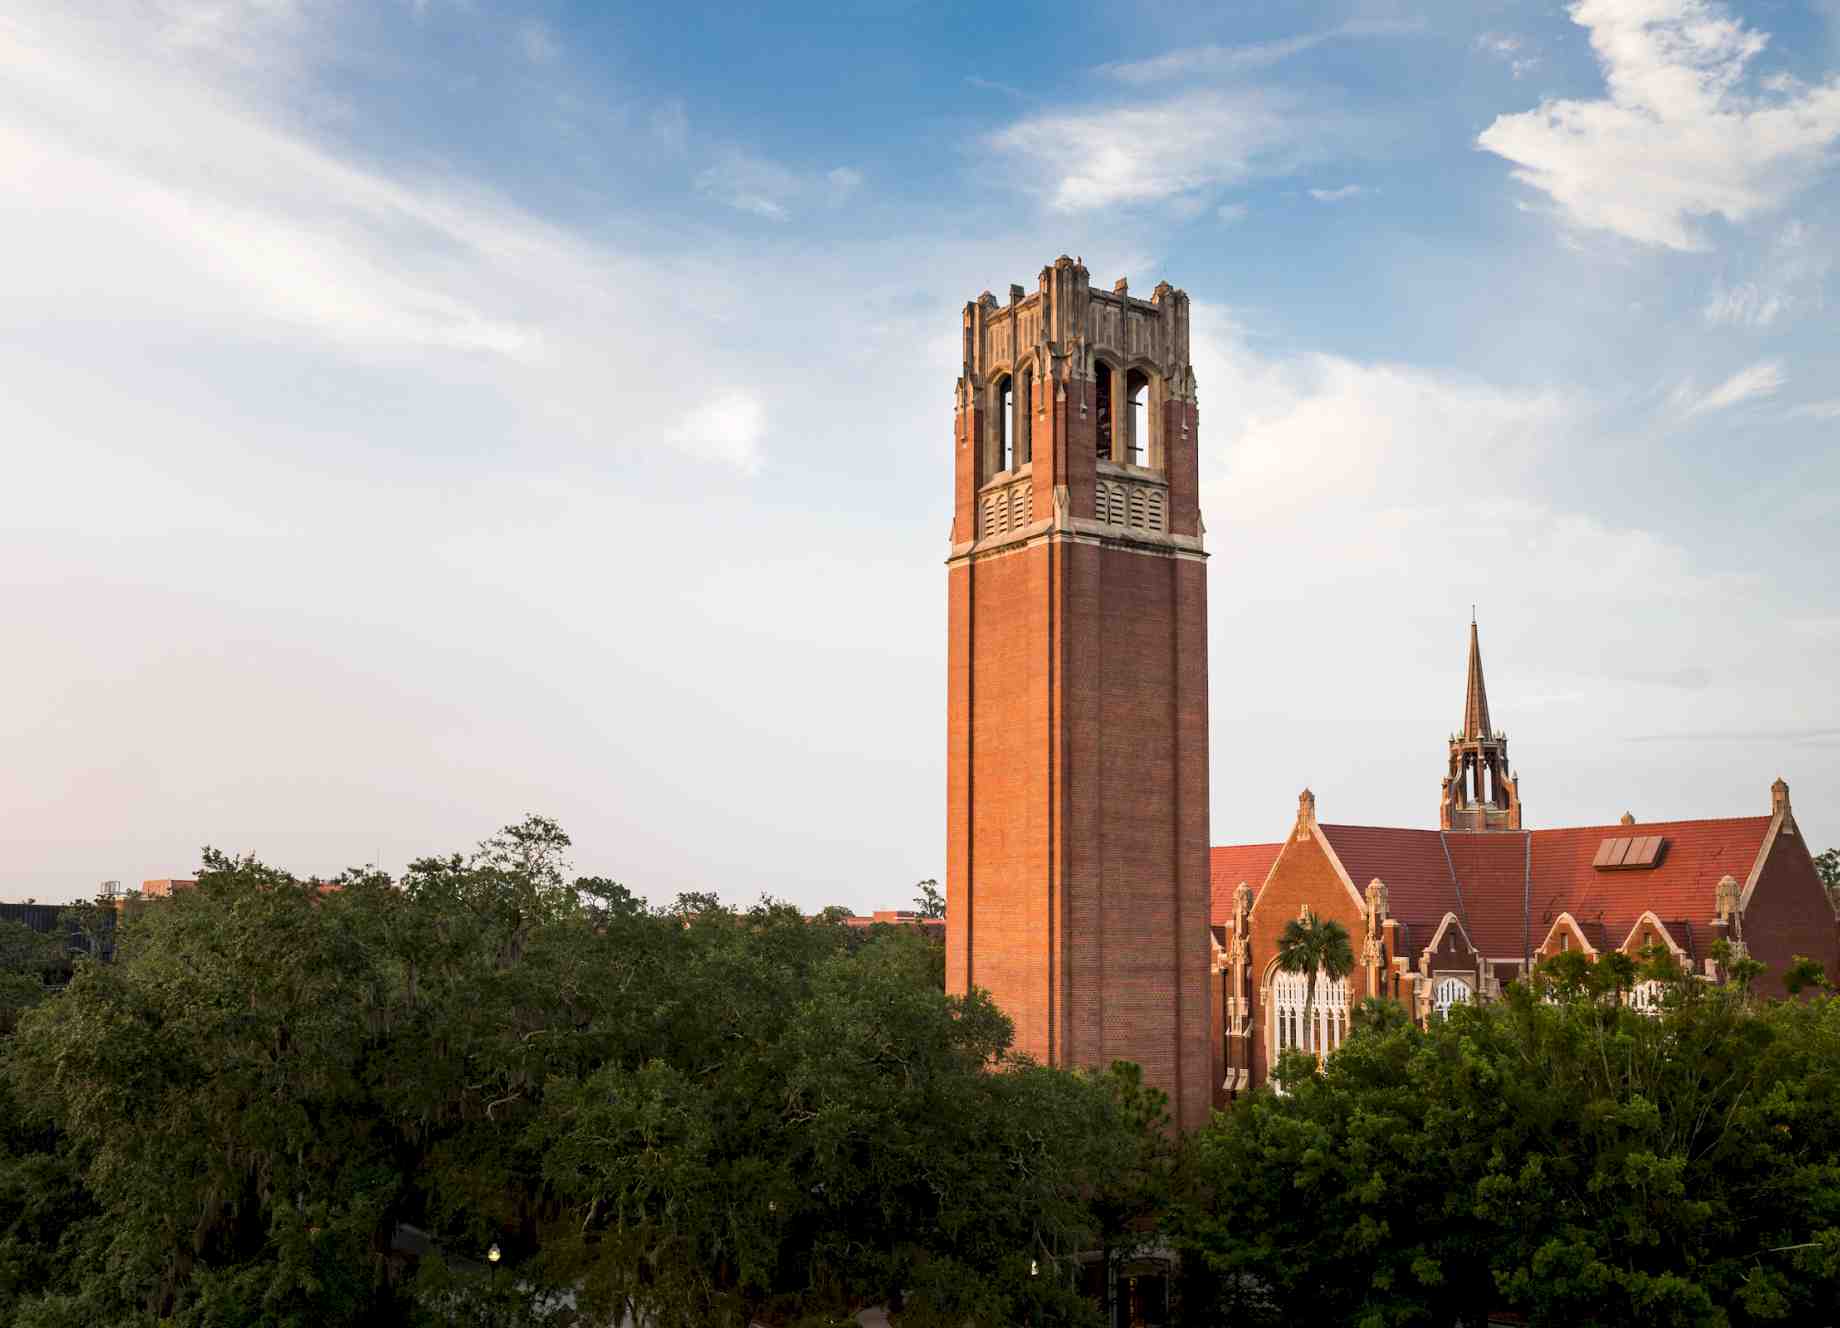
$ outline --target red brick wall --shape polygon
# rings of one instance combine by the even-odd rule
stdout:
[[[1202,1124],[1212,1101],[1209,1054],[1205,582],[1201,563],[1123,548],[1055,540],[952,567],[950,575],[948,842],[948,990],[985,987],[1016,1023],[1016,1048],[1045,1060],[1098,1066],[1129,1058],[1169,1094],[1184,1127]]]
[[[1275,956],[1279,937],[1287,923],[1298,917],[1305,902],[1318,917],[1338,921],[1348,930],[1358,966],[1348,981],[1358,997],[1366,995],[1366,974],[1358,965],[1365,924],[1362,910],[1354,901],[1326,852],[1313,834],[1300,843],[1294,833],[1275,864],[1272,875],[1254,900],[1250,922],[1253,1014],[1252,1083],[1255,1087],[1268,1077],[1272,1061],[1263,988],[1267,981],[1266,969]]]
[[[1054,1059],[1048,1005],[1053,922],[1048,890],[1050,858],[1047,548],[1037,545],[951,569],[951,597],[954,627],[968,630],[968,641],[951,643],[961,683],[950,699],[949,737],[959,748],[951,765],[958,780],[948,793],[948,898],[966,905],[952,910],[948,934],[948,990],[962,993],[970,984],[987,989],[1016,1024],[1016,1049],[1046,1060]]]
[[[1743,917],[1743,938],[1749,955],[1767,966],[1768,971],[1759,981],[1757,991],[1768,996],[1783,996],[1782,976],[1792,956],[1799,953],[1820,961],[1831,980],[1840,980],[1840,931],[1806,843],[1798,833],[1779,833],[1772,846]]]

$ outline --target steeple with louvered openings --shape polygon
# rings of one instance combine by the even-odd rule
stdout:
[[[1505,734],[1493,730],[1481,663],[1478,628],[1472,611],[1465,703],[1460,730],[1449,739],[1449,764],[1442,791],[1440,822],[1442,829],[1470,831],[1520,830],[1521,810],[1517,779],[1510,773]]]
[[[1469,646],[1467,689],[1460,736],[1470,739],[1485,739],[1491,737],[1489,711],[1480,654],[1477,623],[1472,617]]]

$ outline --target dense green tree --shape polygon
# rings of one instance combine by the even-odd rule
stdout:
[[[40,1002],[47,993],[46,978],[49,973],[63,965],[63,956],[57,940],[41,935],[19,922],[0,920],[0,1036],[9,1031],[20,1013]]]
[[[653,911],[615,882],[571,876],[562,829],[534,816],[465,854],[416,861],[399,882],[365,870],[314,883],[254,861],[207,852],[197,889],[146,904],[117,930],[113,963],[79,959],[68,989],[25,1012],[0,1054],[0,1318],[18,1324],[328,1325],[564,1322],[565,1292],[591,1323],[634,1309],[655,1325],[809,1321],[906,1294],[907,1323],[1078,1322],[1092,1312],[1071,1290],[1072,1257],[1099,1238],[1097,1195],[1127,1191],[1124,1174],[1143,1159],[1142,1125],[1110,1082],[1009,1057],[1009,1025],[981,993],[953,1000],[941,990],[937,939],[914,928],[851,929],[770,901],[740,913],[701,893]]]
[[[1824,998],[1757,1005],[1739,982],[1713,987],[1649,958],[1632,972],[1593,967],[1559,956],[1531,984],[1514,984],[1499,1003],[1458,1007],[1421,1030],[1396,1010],[1363,1007],[1349,1041],[1319,1070],[1302,1054],[1285,1057],[1278,1091],[1263,1091],[1204,1130],[1195,1147],[1204,1196],[1181,1220],[1182,1246],[1241,1294],[1237,1322],[1306,1299],[1329,1320],[1373,1325],[1474,1322],[1481,1309],[1513,1310],[1535,1324],[1724,1324],[1830,1322],[1840,1307],[1840,1002]],[[1620,998],[1634,980],[1664,984],[1659,1011],[1643,1014]]]

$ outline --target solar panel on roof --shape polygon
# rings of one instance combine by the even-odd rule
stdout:
[[[1657,865],[1665,840],[1663,836],[1643,836],[1623,839],[1607,839],[1602,841],[1593,860],[1593,867],[1599,870],[1629,870],[1651,868]]]

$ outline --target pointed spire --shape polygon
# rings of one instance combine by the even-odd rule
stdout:
[[[1467,739],[1487,738],[1491,736],[1490,719],[1481,662],[1477,627],[1472,609],[1466,700],[1460,736]]]

